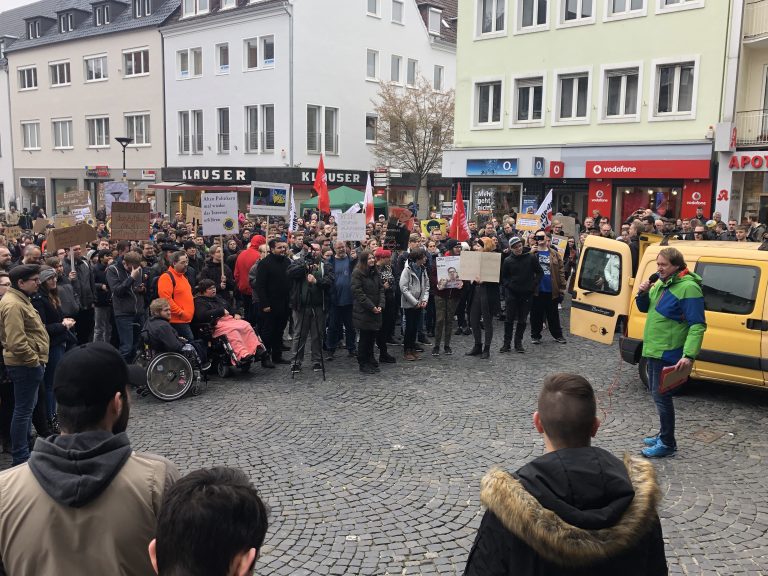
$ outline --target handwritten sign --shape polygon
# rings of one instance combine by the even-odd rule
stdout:
[[[202,226],[204,236],[215,236],[236,233],[238,229],[238,199],[237,192],[206,192],[201,195]]]
[[[147,240],[149,236],[150,212],[150,205],[147,203],[139,203],[117,202],[112,204],[111,233],[111,238],[115,240]]]
[[[186,222],[193,222],[197,225],[201,224],[202,218],[202,212],[201,208],[187,203],[186,208]]]
[[[533,232],[538,231],[541,227],[541,222],[539,217],[518,216],[515,227],[519,231],[528,231]]]
[[[474,281],[478,276],[482,282],[499,282],[501,263],[501,254],[490,252],[462,251],[460,258],[460,264],[459,275],[462,280]]]
[[[56,228],[65,228],[69,227],[74,226],[76,222],[74,214],[56,214],[54,217],[54,224]]]
[[[337,235],[338,241],[362,241],[366,235],[366,227],[365,214],[359,213],[345,213],[339,215],[336,220],[337,226]]]
[[[475,191],[474,197],[475,201],[475,214],[492,214],[495,208],[495,191],[492,189],[480,189]]]
[[[97,236],[96,230],[88,224],[83,223],[60,229],[52,229],[47,237],[47,252],[55,253],[60,248],[66,249],[78,245],[83,245],[96,240]]]
[[[90,191],[86,190],[70,190],[68,191],[56,193],[56,208],[57,212],[70,211],[76,207],[88,205]]]
[[[48,219],[42,218],[37,218],[33,223],[33,232],[36,234],[43,233],[50,222]]]
[[[14,241],[19,238],[22,234],[22,228],[18,226],[11,226],[5,228],[5,235],[8,241]]]

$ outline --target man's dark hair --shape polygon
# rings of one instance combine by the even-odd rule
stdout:
[[[408,260],[415,262],[422,258],[426,257],[426,253],[425,249],[421,248],[417,248],[412,250],[408,253]]]
[[[172,265],[174,265],[178,263],[183,257],[187,257],[187,255],[185,251],[182,250],[174,252],[171,256],[170,261]]]
[[[272,239],[268,241],[268,246],[270,250],[274,250],[275,246],[280,243],[284,243],[286,241],[280,238],[272,238]]]
[[[593,388],[585,378],[577,374],[565,373],[556,373],[545,378],[538,400],[538,411],[542,426],[553,445],[559,449],[589,446],[596,413],[596,401]]]
[[[130,251],[124,255],[123,259],[124,263],[130,265],[135,266],[139,266],[141,263],[142,255],[135,252]]]
[[[242,471],[232,468],[216,467],[194,471],[179,480],[165,492],[156,529],[156,550],[158,573],[163,576],[226,576],[236,554],[255,548],[257,552],[262,547],[268,526],[268,513],[256,490]]]
[[[116,246],[116,250],[120,253],[124,252],[130,249],[131,245],[131,242],[127,240],[121,240],[117,242]]]

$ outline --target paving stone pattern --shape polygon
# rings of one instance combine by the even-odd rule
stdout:
[[[267,575],[408,575],[461,574],[482,514],[479,498],[479,479],[493,464],[515,469],[543,452],[543,443],[530,422],[542,376],[554,371],[574,371],[587,376],[599,394],[602,424],[595,443],[618,454],[640,452],[642,437],[655,431],[657,422],[652,402],[639,380],[636,369],[620,362],[617,350],[571,336],[567,345],[556,344],[547,334],[539,347],[526,342],[527,354],[498,354],[498,335],[489,362],[463,355],[471,346],[472,337],[453,337],[454,356],[430,357],[428,346],[421,362],[402,362],[402,349],[395,347],[399,363],[383,366],[379,376],[362,376],[354,359],[343,357],[328,364],[328,381],[307,369],[292,381],[287,365],[211,382],[203,395],[167,404],[148,398],[135,401],[129,431],[135,448],[160,453],[175,461],[183,472],[212,465],[237,466],[250,475],[271,508],[271,525],[256,573]],[[661,513],[671,574],[768,574],[768,393],[708,384],[693,386],[676,399],[679,454],[656,464],[664,496]]]

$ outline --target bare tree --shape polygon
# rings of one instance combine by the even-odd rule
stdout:
[[[429,209],[428,202],[420,202],[421,189],[426,187],[427,174],[440,170],[443,149],[449,148],[453,141],[454,111],[454,91],[435,91],[424,77],[420,77],[415,88],[397,86],[391,83],[382,83],[377,98],[372,101],[377,118],[377,134],[374,153],[380,165],[391,165],[412,173],[418,178],[415,198],[420,207],[421,215]]]

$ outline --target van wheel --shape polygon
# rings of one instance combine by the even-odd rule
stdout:
[[[641,357],[638,364],[638,368],[639,376],[646,389],[649,389],[649,382],[647,370],[648,368],[647,364],[647,360],[645,357]]]

